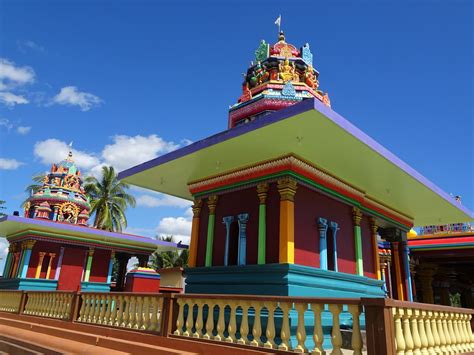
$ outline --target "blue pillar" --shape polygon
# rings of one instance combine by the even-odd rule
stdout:
[[[223,217],[223,224],[225,224],[226,230],[225,248],[224,253],[224,265],[227,266],[228,266],[229,243],[230,234],[230,230],[231,224],[234,220],[234,217],[232,216],[225,216],[227,217]]]
[[[26,278],[29,264],[31,256],[33,245],[34,247],[35,241],[33,240],[29,240],[25,242],[25,248],[22,266],[20,277],[22,278]]]
[[[328,270],[327,251],[327,231],[328,227],[327,223],[327,219],[321,218],[319,218],[317,222],[318,224],[319,234],[320,240],[319,238],[320,244],[319,242],[320,250],[320,268],[324,270]]]
[[[114,266],[115,256],[115,251],[112,251],[111,254],[111,256],[109,264],[107,280],[107,283],[110,284],[112,280],[113,264]]]
[[[336,236],[339,229],[338,224],[337,222],[332,222],[331,220],[330,225],[330,227],[332,231],[333,244],[334,250],[333,249],[334,267],[334,271],[338,272],[338,266],[337,249]]]
[[[408,244],[407,242],[402,242],[403,244],[403,257],[406,277],[407,287],[407,291],[408,301],[413,302],[413,295],[412,284],[410,266],[410,253],[409,249]]]
[[[23,268],[23,264],[25,256],[26,251],[25,249],[21,249],[21,250],[18,263],[17,269],[15,273],[16,273],[16,275],[12,275],[12,278],[17,278],[21,277]]]
[[[246,265],[246,228],[249,217],[249,213],[245,213],[244,214],[240,214],[236,217],[238,218],[239,232],[238,255],[238,265]]]

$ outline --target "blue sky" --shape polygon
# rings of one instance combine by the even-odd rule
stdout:
[[[274,19],[282,13],[282,26],[288,41],[299,47],[308,41],[315,56],[314,65],[320,72],[320,88],[329,92],[333,108],[447,192],[462,195],[464,205],[474,206],[473,145],[473,5],[470,1],[299,1],[297,6],[292,2],[198,1],[20,1],[2,0],[0,5],[0,199],[6,200],[9,213],[17,210],[26,196],[23,191],[33,174],[46,171],[52,162],[62,159],[68,143],[73,140],[76,159],[85,171],[97,171],[101,164],[112,164],[120,170],[225,129],[228,108],[240,96],[242,73],[246,70],[261,39],[274,43],[278,37]],[[146,191],[134,190],[140,205],[128,213],[129,231],[147,235],[159,233],[187,234],[190,226],[188,203]]]

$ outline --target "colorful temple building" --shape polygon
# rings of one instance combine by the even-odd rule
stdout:
[[[24,207],[24,216],[13,215],[0,218],[0,236],[6,237],[9,243],[9,252],[7,256],[3,276],[0,280],[0,289],[82,291],[111,291],[113,269],[115,262],[118,270],[112,290],[124,290],[128,262],[131,257],[138,257],[139,267],[146,267],[150,255],[158,248],[166,250],[175,249],[177,244],[121,233],[111,232],[92,228],[87,225],[91,208],[89,200],[84,190],[81,175],[70,152],[67,158],[58,164],[53,164],[50,171],[44,178],[42,184],[27,200]],[[160,275],[154,275],[155,280]]]
[[[412,260],[413,268],[415,270],[416,300],[420,302],[453,306],[461,306],[467,308],[474,308],[474,227],[469,223],[457,223],[441,225],[430,225],[419,228],[418,232],[412,231],[408,237],[408,244]]]
[[[313,66],[313,56],[308,45],[299,48],[286,42],[284,34],[280,33],[278,42],[271,46],[263,40],[256,52],[255,60],[245,74],[242,94],[235,105],[229,109],[228,129],[175,151],[121,172],[118,177],[130,184],[194,201],[189,266],[186,270],[185,292],[333,297],[383,297],[387,295],[400,300],[412,300],[414,292],[407,234],[413,226],[473,220],[472,213],[378,143],[331,109],[328,94],[319,90],[319,74]]]

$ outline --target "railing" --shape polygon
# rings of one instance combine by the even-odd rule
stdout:
[[[343,308],[347,308],[348,314],[352,328],[351,346],[355,354],[361,354],[362,348],[362,339],[359,321],[361,307],[359,299],[332,299],[314,298],[229,295],[213,295],[175,294],[179,308],[174,335],[191,338],[220,341],[258,347],[303,353],[310,351],[316,354],[324,353],[323,345],[324,339],[322,314],[330,312],[331,344],[334,354],[340,354],[343,343],[340,325],[340,319]],[[312,341],[308,339],[307,330],[311,330]],[[308,343],[311,344],[308,350]]]
[[[19,291],[0,290],[0,311],[4,312],[15,313],[19,313],[23,292]]]
[[[364,298],[360,299],[315,298],[231,295],[163,294],[137,293],[86,293],[31,291],[0,291],[0,311],[42,317],[55,318],[59,320],[125,329],[169,337],[184,338],[200,342],[210,341],[251,348],[262,348],[272,352],[291,351],[297,353],[310,352],[321,355],[331,347],[333,354],[341,354],[341,349],[352,349],[354,354],[361,354],[364,344],[361,328],[365,328],[367,353],[380,355],[473,353],[474,349],[474,337],[472,329],[472,318],[474,310],[385,299]]]
[[[27,291],[27,298],[23,314],[37,316],[60,319],[65,320],[69,320],[71,316],[74,294],[73,292],[65,292],[57,291],[53,292],[43,291]]]
[[[88,323],[153,332],[160,332],[162,317],[164,296],[161,294],[113,293],[80,293],[81,305],[76,322]]]

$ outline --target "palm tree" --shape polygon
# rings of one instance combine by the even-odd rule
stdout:
[[[28,195],[27,199],[23,202],[21,206],[24,208],[28,199],[32,193],[34,193],[38,192],[41,187],[43,186],[43,182],[45,175],[44,173],[39,173],[32,176],[33,183],[29,185],[25,188],[25,191]]]
[[[112,166],[104,166],[102,169],[102,177],[98,179],[92,176],[86,178],[84,187],[86,192],[90,198],[91,206],[91,214],[95,214],[94,222],[93,226],[104,230],[121,232],[127,225],[127,221],[125,212],[128,207],[135,207],[136,202],[134,197],[127,193],[129,185],[118,180],[115,170]]]
[[[186,267],[188,264],[188,259],[189,253],[187,249],[184,249],[180,251],[175,250],[171,251],[159,252],[154,252],[151,257],[150,263],[150,267],[156,270],[164,268],[182,267]],[[167,236],[163,237],[158,238],[168,242],[173,242],[173,236]]]

